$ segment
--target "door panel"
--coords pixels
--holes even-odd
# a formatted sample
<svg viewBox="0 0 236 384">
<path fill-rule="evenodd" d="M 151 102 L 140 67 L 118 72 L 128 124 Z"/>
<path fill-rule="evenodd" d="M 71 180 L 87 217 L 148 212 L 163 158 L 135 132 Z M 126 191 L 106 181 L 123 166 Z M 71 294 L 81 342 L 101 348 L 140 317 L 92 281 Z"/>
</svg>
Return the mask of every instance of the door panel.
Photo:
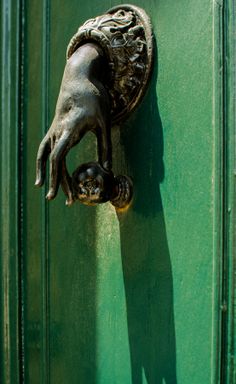
<svg viewBox="0 0 236 384">
<path fill-rule="evenodd" d="M 43 5 L 33 1 L 26 1 L 25 52 L 27 59 L 25 63 L 24 188 L 24 345 L 25 383 L 71 383 L 108 384 L 113 383 L 182 384 L 217 383 L 218 359 L 219 303 L 221 260 L 220 236 L 221 194 L 221 130 L 221 45 L 219 37 L 221 32 L 221 6 L 216 2 L 184 0 L 175 3 L 165 0 L 135 1 L 151 16 L 157 45 L 155 57 L 154 71 L 147 94 L 139 108 L 122 127 L 113 127 L 114 167 L 115 173 L 131 175 L 134 183 L 134 201 L 128 211 L 117 214 L 113 206 L 107 203 L 95 208 L 75 204 L 68 209 L 62 191 L 53 203 L 45 202 L 46 189 L 42 192 L 33 188 L 35 174 L 34 165 L 37 148 L 52 119 L 65 62 L 66 47 L 71 37 L 84 21 L 121 2 L 112 1 L 91 2 L 44 0 Z M 69 155 L 69 169 L 73 169 L 83 162 L 96 159 L 96 140 L 89 134 Z"/>
</svg>

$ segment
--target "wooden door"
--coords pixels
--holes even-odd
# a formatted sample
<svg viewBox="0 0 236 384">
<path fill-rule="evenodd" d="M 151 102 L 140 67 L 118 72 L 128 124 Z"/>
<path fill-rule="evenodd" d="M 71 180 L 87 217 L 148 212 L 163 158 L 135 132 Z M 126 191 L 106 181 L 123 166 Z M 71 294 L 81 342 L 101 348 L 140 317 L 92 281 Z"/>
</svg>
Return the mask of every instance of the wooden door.
<svg viewBox="0 0 236 384">
<path fill-rule="evenodd" d="M 2 383 L 79 384 L 200 384 L 233 383 L 233 306 L 231 296 L 233 284 L 233 176 L 233 127 L 234 111 L 228 95 L 233 89 L 232 57 L 235 52 L 230 37 L 233 29 L 232 2 L 204 1 L 136 0 L 135 4 L 145 9 L 152 21 L 156 44 L 153 75 L 145 98 L 135 113 L 120 127 L 114 127 L 112 134 L 114 171 L 132 177 L 134 184 L 134 200 L 128 211 L 118 214 L 110 203 L 88 208 L 77 203 L 68 209 L 62 191 L 51 204 L 45 200 L 47 186 L 41 191 L 34 188 L 36 154 L 39 145 L 52 120 L 65 62 L 66 47 L 71 37 L 85 20 L 101 14 L 120 1 L 97 1 L 27 0 L 14 2 L 4 0 L 2 6 L 2 114 L 1 233 L 2 245 L 1 274 L 1 295 Z M 82 162 L 96 160 L 96 139 L 89 134 L 68 155 L 70 172 Z M 226 55 L 231 61 L 229 66 Z"/>
</svg>

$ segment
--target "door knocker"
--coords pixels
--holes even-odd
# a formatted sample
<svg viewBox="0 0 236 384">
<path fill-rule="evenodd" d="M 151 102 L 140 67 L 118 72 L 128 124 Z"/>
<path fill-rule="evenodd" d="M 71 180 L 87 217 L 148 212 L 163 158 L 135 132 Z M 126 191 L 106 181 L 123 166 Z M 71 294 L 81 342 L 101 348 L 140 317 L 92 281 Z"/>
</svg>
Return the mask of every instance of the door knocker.
<svg viewBox="0 0 236 384">
<path fill-rule="evenodd" d="M 50 179 L 47 200 L 55 199 L 60 184 L 67 198 L 66 204 L 71 205 L 74 201 L 78 200 L 85 204 L 92 205 L 109 201 L 117 208 L 123 208 L 129 205 L 132 198 L 132 180 L 126 176 L 114 176 L 112 169 L 112 154 L 111 129 L 113 125 L 121 123 L 139 103 L 145 92 L 151 73 L 153 57 L 153 39 L 150 21 L 144 10 L 132 5 L 121 5 L 112 8 L 104 14 L 93 19 L 86 21 L 72 38 L 67 49 L 67 59 L 53 121 L 46 135 L 39 146 L 36 164 L 36 186 L 43 186 L 47 160 L 50 154 Z M 88 131 L 92 131 L 97 137 L 98 162 L 92 162 L 80 165 L 70 177 L 66 165 L 66 156 L 71 148 L 80 142 L 83 137 Z"/>
</svg>

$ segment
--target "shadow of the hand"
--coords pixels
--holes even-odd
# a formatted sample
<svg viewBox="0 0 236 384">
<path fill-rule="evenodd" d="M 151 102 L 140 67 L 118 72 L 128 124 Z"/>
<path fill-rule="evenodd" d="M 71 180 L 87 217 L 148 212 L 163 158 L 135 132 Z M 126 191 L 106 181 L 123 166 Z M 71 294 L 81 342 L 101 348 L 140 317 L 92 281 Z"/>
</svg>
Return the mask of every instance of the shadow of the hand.
<svg viewBox="0 0 236 384">
<path fill-rule="evenodd" d="M 124 154 L 118 154 L 118 167 L 126 161 L 128 170 L 124 168 L 123 172 L 127 172 L 134 180 L 134 198 L 133 205 L 127 213 L 119 215 L 122 259 L 127 308 L 127 316 L 132 370 L 132 384 L 143 384 L 143 372 L 148 384 L 162 384 L 164 379 L 166 384 L 176 384 L 176 354 L 173 297 L 173 281 L 170 256 L 162 201 L 160 189 L 160 184 L 164 179 L 163 148 L 163 129 L 158 109 L 155 86 L 157 79 L 153 79 L 149 92 L 135 118 L 132 119 L 122 131 L 120 140 L 124 149 Z"/>
</svg>

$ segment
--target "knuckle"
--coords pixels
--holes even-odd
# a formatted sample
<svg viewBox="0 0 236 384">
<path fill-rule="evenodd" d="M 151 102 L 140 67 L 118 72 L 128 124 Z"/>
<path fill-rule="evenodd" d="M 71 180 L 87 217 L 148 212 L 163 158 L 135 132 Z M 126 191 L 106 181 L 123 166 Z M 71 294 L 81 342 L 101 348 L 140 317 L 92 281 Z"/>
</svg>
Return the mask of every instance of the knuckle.
<svg viewBox="0 0 236 384">
<path fill-rule="evenodd" d="M 41 157 L 43 154 L 45 150 L 48 143 L 48 142 L 45 137 L 41 143 L 40 143 L 38 151 L 37 157 Z"/>
<path fill-rule="evenodd" d="M 52 165 L 56 165 L 58 162 L 60 158 L 60 153 L 57 148 L 51 153 L 50 158 L 50 160 L 52 164 Z"/>
<path fill-rule="evenodd" d="M 51 155 L 50 158 L 51 163 L 53 163 L 57 162 L 57 158 L 58 158 L 57 152 L 54 151 Z"/>
</svg>

